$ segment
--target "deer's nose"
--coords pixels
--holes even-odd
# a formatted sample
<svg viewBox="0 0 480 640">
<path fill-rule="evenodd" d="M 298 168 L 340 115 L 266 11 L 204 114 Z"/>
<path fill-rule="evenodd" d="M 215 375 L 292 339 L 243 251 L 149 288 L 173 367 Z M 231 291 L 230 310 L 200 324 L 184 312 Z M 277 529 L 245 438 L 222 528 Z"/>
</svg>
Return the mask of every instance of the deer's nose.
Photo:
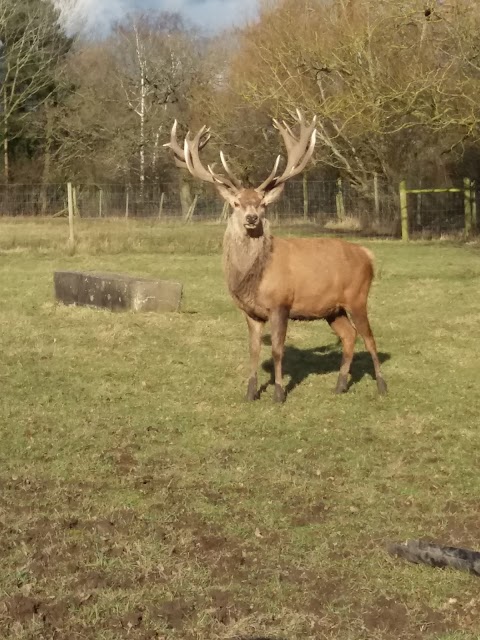
<svg viewBox="0 0 480 640">
<path fill-rule="evenodd" d="M 246 220 L 248 224 L 256 224 L 258 221 L 258 215 L 256 214 L 250 214 L 246 215 Z"/>
</svg>

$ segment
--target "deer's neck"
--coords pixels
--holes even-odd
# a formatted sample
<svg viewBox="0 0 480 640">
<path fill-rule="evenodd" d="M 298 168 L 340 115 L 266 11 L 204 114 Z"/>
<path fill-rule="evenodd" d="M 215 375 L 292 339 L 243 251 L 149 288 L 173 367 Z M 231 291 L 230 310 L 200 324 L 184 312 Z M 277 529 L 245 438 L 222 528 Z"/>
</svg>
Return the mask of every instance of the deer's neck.
<svg viewBox="0 0 480 640">
<path fill-rule="evenodd" d="M 263 319 L 265 312 L 257 299 L 257 293 L 267 264 L 270 258 L 272 249 L 272 238 L 267 220 L 263 220 L 263 233 L 255 237 L 247 236 L 243 230 L 238 228 L 231 217 L 224 236 L 223 253 L 224 270 L 229 291 L 237 305 L 249 314 Z"/>
</svg>

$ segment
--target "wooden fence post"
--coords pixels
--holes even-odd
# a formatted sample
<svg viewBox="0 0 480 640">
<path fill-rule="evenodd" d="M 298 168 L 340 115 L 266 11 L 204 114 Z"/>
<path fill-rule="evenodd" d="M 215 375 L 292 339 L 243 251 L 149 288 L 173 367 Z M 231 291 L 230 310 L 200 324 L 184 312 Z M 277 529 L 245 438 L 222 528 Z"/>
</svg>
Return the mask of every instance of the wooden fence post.
<svg viewBox="0 0 480 640">
<path fill-rule="evenodd" d="M 401 222 L 401 233 L 403 241 L 409 241 L 408 206 L 407 199 L 406 182 L 405 180 L 401 180 L 399 187 L 400 210 Z"/>
<path fill-rule="evenodd" d="M 162 192 L 160 198 L 159 207 L 158 218 L 159 220 L 162 218 L 163 212 L 164 200 L 165 194 L 166 193 Z"/>
<path fill-rule="evenodd" d="M 477 196 L 476 182 L 472 180 L 471 185 L 471 191 L 472 213 L 472 230 L 475 235 L 477 231 L 477 201 L 476 194 Z"/>
<path fill-rule="evenodd" d="M 308 194 L 308 183 L 307 176 L 304 172 L 303 177 L 303 213 L 304 221 L 308 220 L 309 209 Z"/>
<path fill-rule="evenodd" d="M 469 178 L 465 176 L 464 181 L 464 204 L 465 226 L 464 232 L 466 237 L 470 237 L 472 230 L 472 197 L 471 182 Z"/>
<path fill-rule="evenodd" d="M 99 189 L 99 216 L 101 219 L 103 212 L 103 191 L 100 187 Z"/>
<path fill-rule="evenodd" d="M 80 217 L 80 212 L 78 206 L 77 191 L 77 187 L 74 185 L 72 185 L 72 198 L 74 215 Z"/>
<path fill-rule="evenodd" d="M 345 212 L 343 196 L 342 183 L 342 179 L 339 177 L 336 182 L 337 187 L 336 198 L 336 208 L 337 218 L 342 221 L 345 217 Z"/>
<path fill-rule="evenodd" d="M 375 171 L 373 178 L 374 200 L 375 219 L 378 223 L 380 220 L 380 207 L 379 192 L 378 175 Z"/>
<path fill-rule="evenodd" d="M 415 220 L 417 225 L 420 226 L 422 225 L 421 217 L 422 203 L 422 193 L 418 193 L 417 195 L 416 193 L 416 216 Z"/>
<path fill-rule="evenodd" d="M 417 193 L 416 196 L 416 201 L 415 222 L 417 227 L 420 228 L 422 225 L 422 207 L 423 193 Z M 419 187 L 421 190 L 422 185 L 422 181 L 420 178 L 419 183 Z"/>
<path fill-rule="evenodd" d="M 75 248 L 74 223 L 74 211 L 73 192 L 72 183 L 68 181 L 67 186 L 68 214 L 69 226 L 69 236 L 68 240 L 67 247 L 69 251 L 73 252 Z"/>
</svg>

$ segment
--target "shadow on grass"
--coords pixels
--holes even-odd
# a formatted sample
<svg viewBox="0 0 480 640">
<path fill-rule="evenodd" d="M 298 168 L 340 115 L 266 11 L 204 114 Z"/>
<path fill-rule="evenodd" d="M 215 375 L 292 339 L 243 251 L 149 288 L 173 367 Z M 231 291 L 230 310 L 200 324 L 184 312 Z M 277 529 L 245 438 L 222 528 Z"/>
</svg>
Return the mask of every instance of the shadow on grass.
<svg viewBox="0 0 480 640">
<path fill-rule="evenodd" d="M 278 637 L 270 636 L 238 636 L 231 639 L 234 640 L 284 640 L 286 639 Z"/>
<path fill-rule="evenodd" d="M 285 388 L 287 395 L 311 375 L 318 375 L 339 372 L 342 357 L 341 344 L 339 343 L 302 350 L 290 345 L 286 345 L 283 362 L 283 374 L 291 378 Z M 375 380 L 374 368 L 370 354 L 365 351 L 355 352 L 351 368 L 351 376 L 349 381 L 348 388 L 357 383 L 367 374 Z M 269 385 L 274 384 L 274 378 L 273 359 L 271 358 L 262 363 L 262 369 L 270 374 L 270 380 L 259 388 L 259 395 L 266 391 Z M 392 358 L 389 353 L 378 352 L 378 357 L 382 364 Z M 271 340 L 269 334 L 262 339 L 264 344 L 271 345 Z"/>
</svg>

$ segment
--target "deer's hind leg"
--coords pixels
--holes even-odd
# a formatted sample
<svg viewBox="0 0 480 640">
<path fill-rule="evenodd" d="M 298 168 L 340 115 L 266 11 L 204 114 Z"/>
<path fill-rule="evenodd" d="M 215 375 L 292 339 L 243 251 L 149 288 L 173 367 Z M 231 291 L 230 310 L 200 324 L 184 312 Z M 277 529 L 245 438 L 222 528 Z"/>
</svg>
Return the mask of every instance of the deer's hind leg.
<svg viewBox="0 0 480 640">
<path fill-rule="evenodd" d="M 261 348 L 261 340 L 264 324 L 264 322 L 256 320 L 246 315 L 246 319 L 248 327 L 249 333 L 250 370 L 250 375 L 248 383 L 246 398 L 249 401 L 257 400 L 258 396 L 257 385 L 258 387 L 257 375 L 259 359 Z"/>
<path fill-rule="evenodd" d="M 366 307 L 359 307 L 361 308 L 351 309 L 351 317 L 359 334 L 363 338 L 365 345 L 371 356 L 373 362 L 378 390 L 379 394 L 383 395 L 387 393 L 387 385 L 381 371 L 380 364 L 375 341 L 368 318 Z"/>
<path fill-rule="evenodd" d="M 348 387 L 348 378 L 353 357 L 357 332 L 343 308 L 336 313 L 329 316 L 326 319 L 332 329 L 340 339 L 342 343 L 342 361 L 336 386 L 334 392 L 338 394 L 346 392 Z"/>
</svg>

